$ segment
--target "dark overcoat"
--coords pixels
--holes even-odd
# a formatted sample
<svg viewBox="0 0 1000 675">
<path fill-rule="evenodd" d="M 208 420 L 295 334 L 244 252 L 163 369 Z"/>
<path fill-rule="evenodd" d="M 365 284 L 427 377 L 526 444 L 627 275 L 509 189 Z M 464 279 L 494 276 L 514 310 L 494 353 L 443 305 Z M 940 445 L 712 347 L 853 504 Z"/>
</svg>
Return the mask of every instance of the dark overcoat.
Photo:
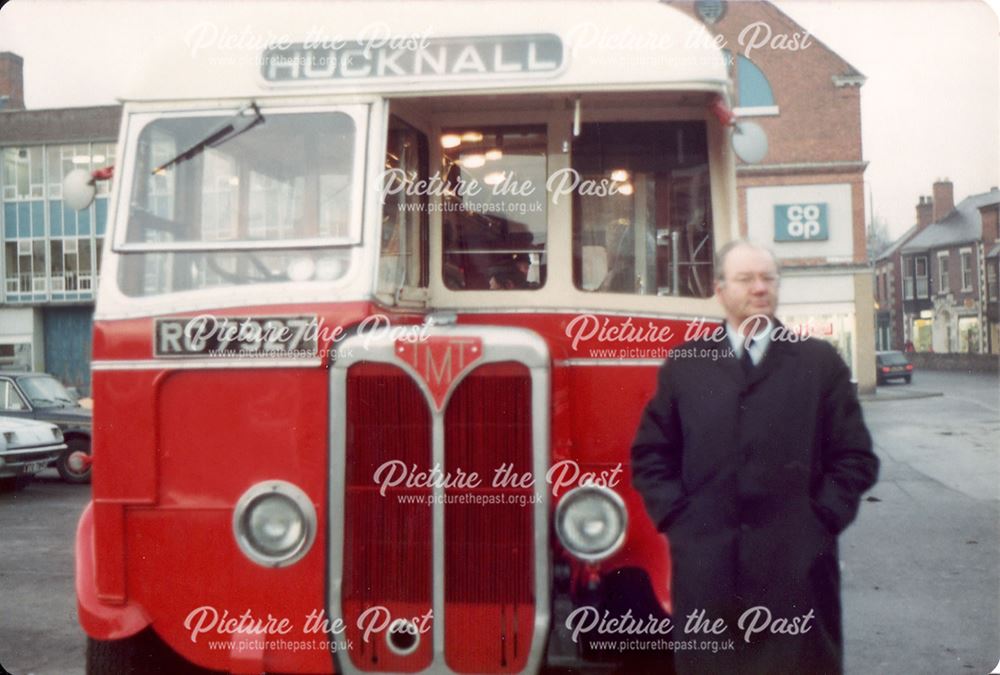
<svg viewBox="0 0 1000 675">
<path fill-rule="evenodd" d="M 687 642 L 673 653 L 677 673 L 841 673 L 842 643 L 837 536 L 855 517 L 862 493 L 875 483 L 879 466 L 846 365 L 831 345 L 818 339 L 798 339 L 778 324 L 763 360 L 747 375 L 735 356 L 723 329 L 674 350 L 660 371 L 657 392 L 644 411 L 631 451 L 632 479 L 658 529 L 667 535 L 672 559 L 671 588 L 675 626 L 671 639 Z M 692 612 L 701 612 L 709 622 L 722 618 L 728 630 L 722 635 L 682 632 Z M 715 640 L 720 651 L 699 647 Z M 734 651 L 724 649 L 729 639 L 734 640 Z"/>
</svg>

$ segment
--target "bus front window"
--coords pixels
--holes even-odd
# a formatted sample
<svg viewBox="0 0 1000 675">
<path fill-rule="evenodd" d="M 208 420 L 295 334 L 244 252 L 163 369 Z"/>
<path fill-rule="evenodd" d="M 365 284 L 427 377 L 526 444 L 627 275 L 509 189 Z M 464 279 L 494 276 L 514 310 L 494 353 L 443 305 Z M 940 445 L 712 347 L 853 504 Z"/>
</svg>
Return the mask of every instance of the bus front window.
<svg viewBox="0 0 1000 675">
<path fill-rule="evenodd" d="M 712 221 L 706 126 L 701 121 L 677 121 L 669 122 L 604 122 L 584 124 L 572 147 L 572 165 L 582 179 L 613 186 L 613 194 L 599 196 L 577 193 L 573 196 L 574 282 L 578 289 L 597 292 L 703 297 L 712 295 Z"/>
<path fill-rule="evenodd" d="M 182 115 L 156 119 L 142 127 L 137 138 L 119 282 L 128 295 L 148 295 L 232 285 L 290 281 L 330 281 L 343 275 L 347 266 L 347 247 L 360 244 L 360 202 L 358 185 L 359 115 L 340 111 L 316 112 L 275 112 L 264 109 L 258 119 L 247 122 L 240 117 Z M 220 133 L 228 126 L 236 126 L 236 133 Z"/>
<path fill-rule="evenodd" d="M 446 286 L 454 290 L 530 290 L 544 286 L 546 270 L 547 217 L 546 204 L 546 132 L 543 126 L 446 129 L 441 137 L 443 156 L 442 176 L 447 185 L 441 202 L 443 230 L 443 275 Z"/>
</svg>

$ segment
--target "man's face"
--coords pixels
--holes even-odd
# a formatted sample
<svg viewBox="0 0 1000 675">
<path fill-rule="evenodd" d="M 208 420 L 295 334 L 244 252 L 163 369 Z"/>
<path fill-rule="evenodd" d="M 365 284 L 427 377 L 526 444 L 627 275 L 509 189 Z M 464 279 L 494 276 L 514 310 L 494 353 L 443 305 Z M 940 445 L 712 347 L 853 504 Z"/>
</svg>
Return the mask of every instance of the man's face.
<svg viewBox="0 0 1000 675">
<path fill-rule="evenodd" d="M 724 279 L 716 283 L 715 292 L 726 313 L 728 321 L 738 327 L 750 317 L 757 315 L 774 316 L 778 300 L 778 275 L 776 265 L 770 254 L 766 251 L 749 246 L 739 246 L 729 252 L 724 261 Z"/>
</svg>

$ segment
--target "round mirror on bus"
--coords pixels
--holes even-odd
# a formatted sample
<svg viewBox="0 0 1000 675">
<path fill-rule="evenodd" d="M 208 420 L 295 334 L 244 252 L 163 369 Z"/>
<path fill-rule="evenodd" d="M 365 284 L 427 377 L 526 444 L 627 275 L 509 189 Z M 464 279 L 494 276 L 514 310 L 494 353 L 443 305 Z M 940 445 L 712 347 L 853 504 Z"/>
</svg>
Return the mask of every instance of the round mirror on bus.
<svg viewBox="0 0 1000 675">
<path fill-rule="evenodd" d="M 65 176 L 63 183 L 63 199 L 68 206 L 77 211 L 85 209 L 93 202 L 96 194 L 96 188 L 93 177 L 89 171 L 82 169 L 74 169 Z"/>
<path fill-rule="evenodd" d="M 734 124 L 732 139 L 733 148 L 737 156 L 744 162 L 748 164 L 755 164 L 763 160 L 768 150 L 767 134 L 759 124 L 749 121 L 739 121 Z"/>
</svg>

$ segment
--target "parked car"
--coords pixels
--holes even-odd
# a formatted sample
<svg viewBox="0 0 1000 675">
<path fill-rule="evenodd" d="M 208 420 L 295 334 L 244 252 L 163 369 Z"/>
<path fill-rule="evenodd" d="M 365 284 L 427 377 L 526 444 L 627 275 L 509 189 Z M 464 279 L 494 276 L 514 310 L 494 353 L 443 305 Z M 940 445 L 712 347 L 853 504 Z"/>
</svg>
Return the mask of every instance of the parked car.
<svg viewBox="0 0 1000 675">
<path fill-rule="evenodd" d="M 89 483 L 91 471 L 89 459 L 91 451 L 92 425 L 92 411 L 81 406 L 75 397 L 52 375 L 44 373 L 0 372 L 0 415 L 40 420 L 56 424 L 61 430 L 65 439 L 65 448 L 54 464 L 63 480 L 72 483 Z"/>
<path fill-rule="evenodd" d="M 0 489 L 19 489 L 25 486 L 35 474 L 57 459 L 67 448 L 61 430 L 54 424 L 27 419 L 8 417 L 0 417 Z"/>
<path fill-rule="evenodd" d="M 876 362 L 877 378 L 877 384 L 884 384 L 890 380 L 895 379 L 903 379 L 907 383 L 912 382 L 912 375 L 914 368 L 903 352 L 897 351 L 882 351 L 876 353 L 877 363 Z"/>
</svg>

